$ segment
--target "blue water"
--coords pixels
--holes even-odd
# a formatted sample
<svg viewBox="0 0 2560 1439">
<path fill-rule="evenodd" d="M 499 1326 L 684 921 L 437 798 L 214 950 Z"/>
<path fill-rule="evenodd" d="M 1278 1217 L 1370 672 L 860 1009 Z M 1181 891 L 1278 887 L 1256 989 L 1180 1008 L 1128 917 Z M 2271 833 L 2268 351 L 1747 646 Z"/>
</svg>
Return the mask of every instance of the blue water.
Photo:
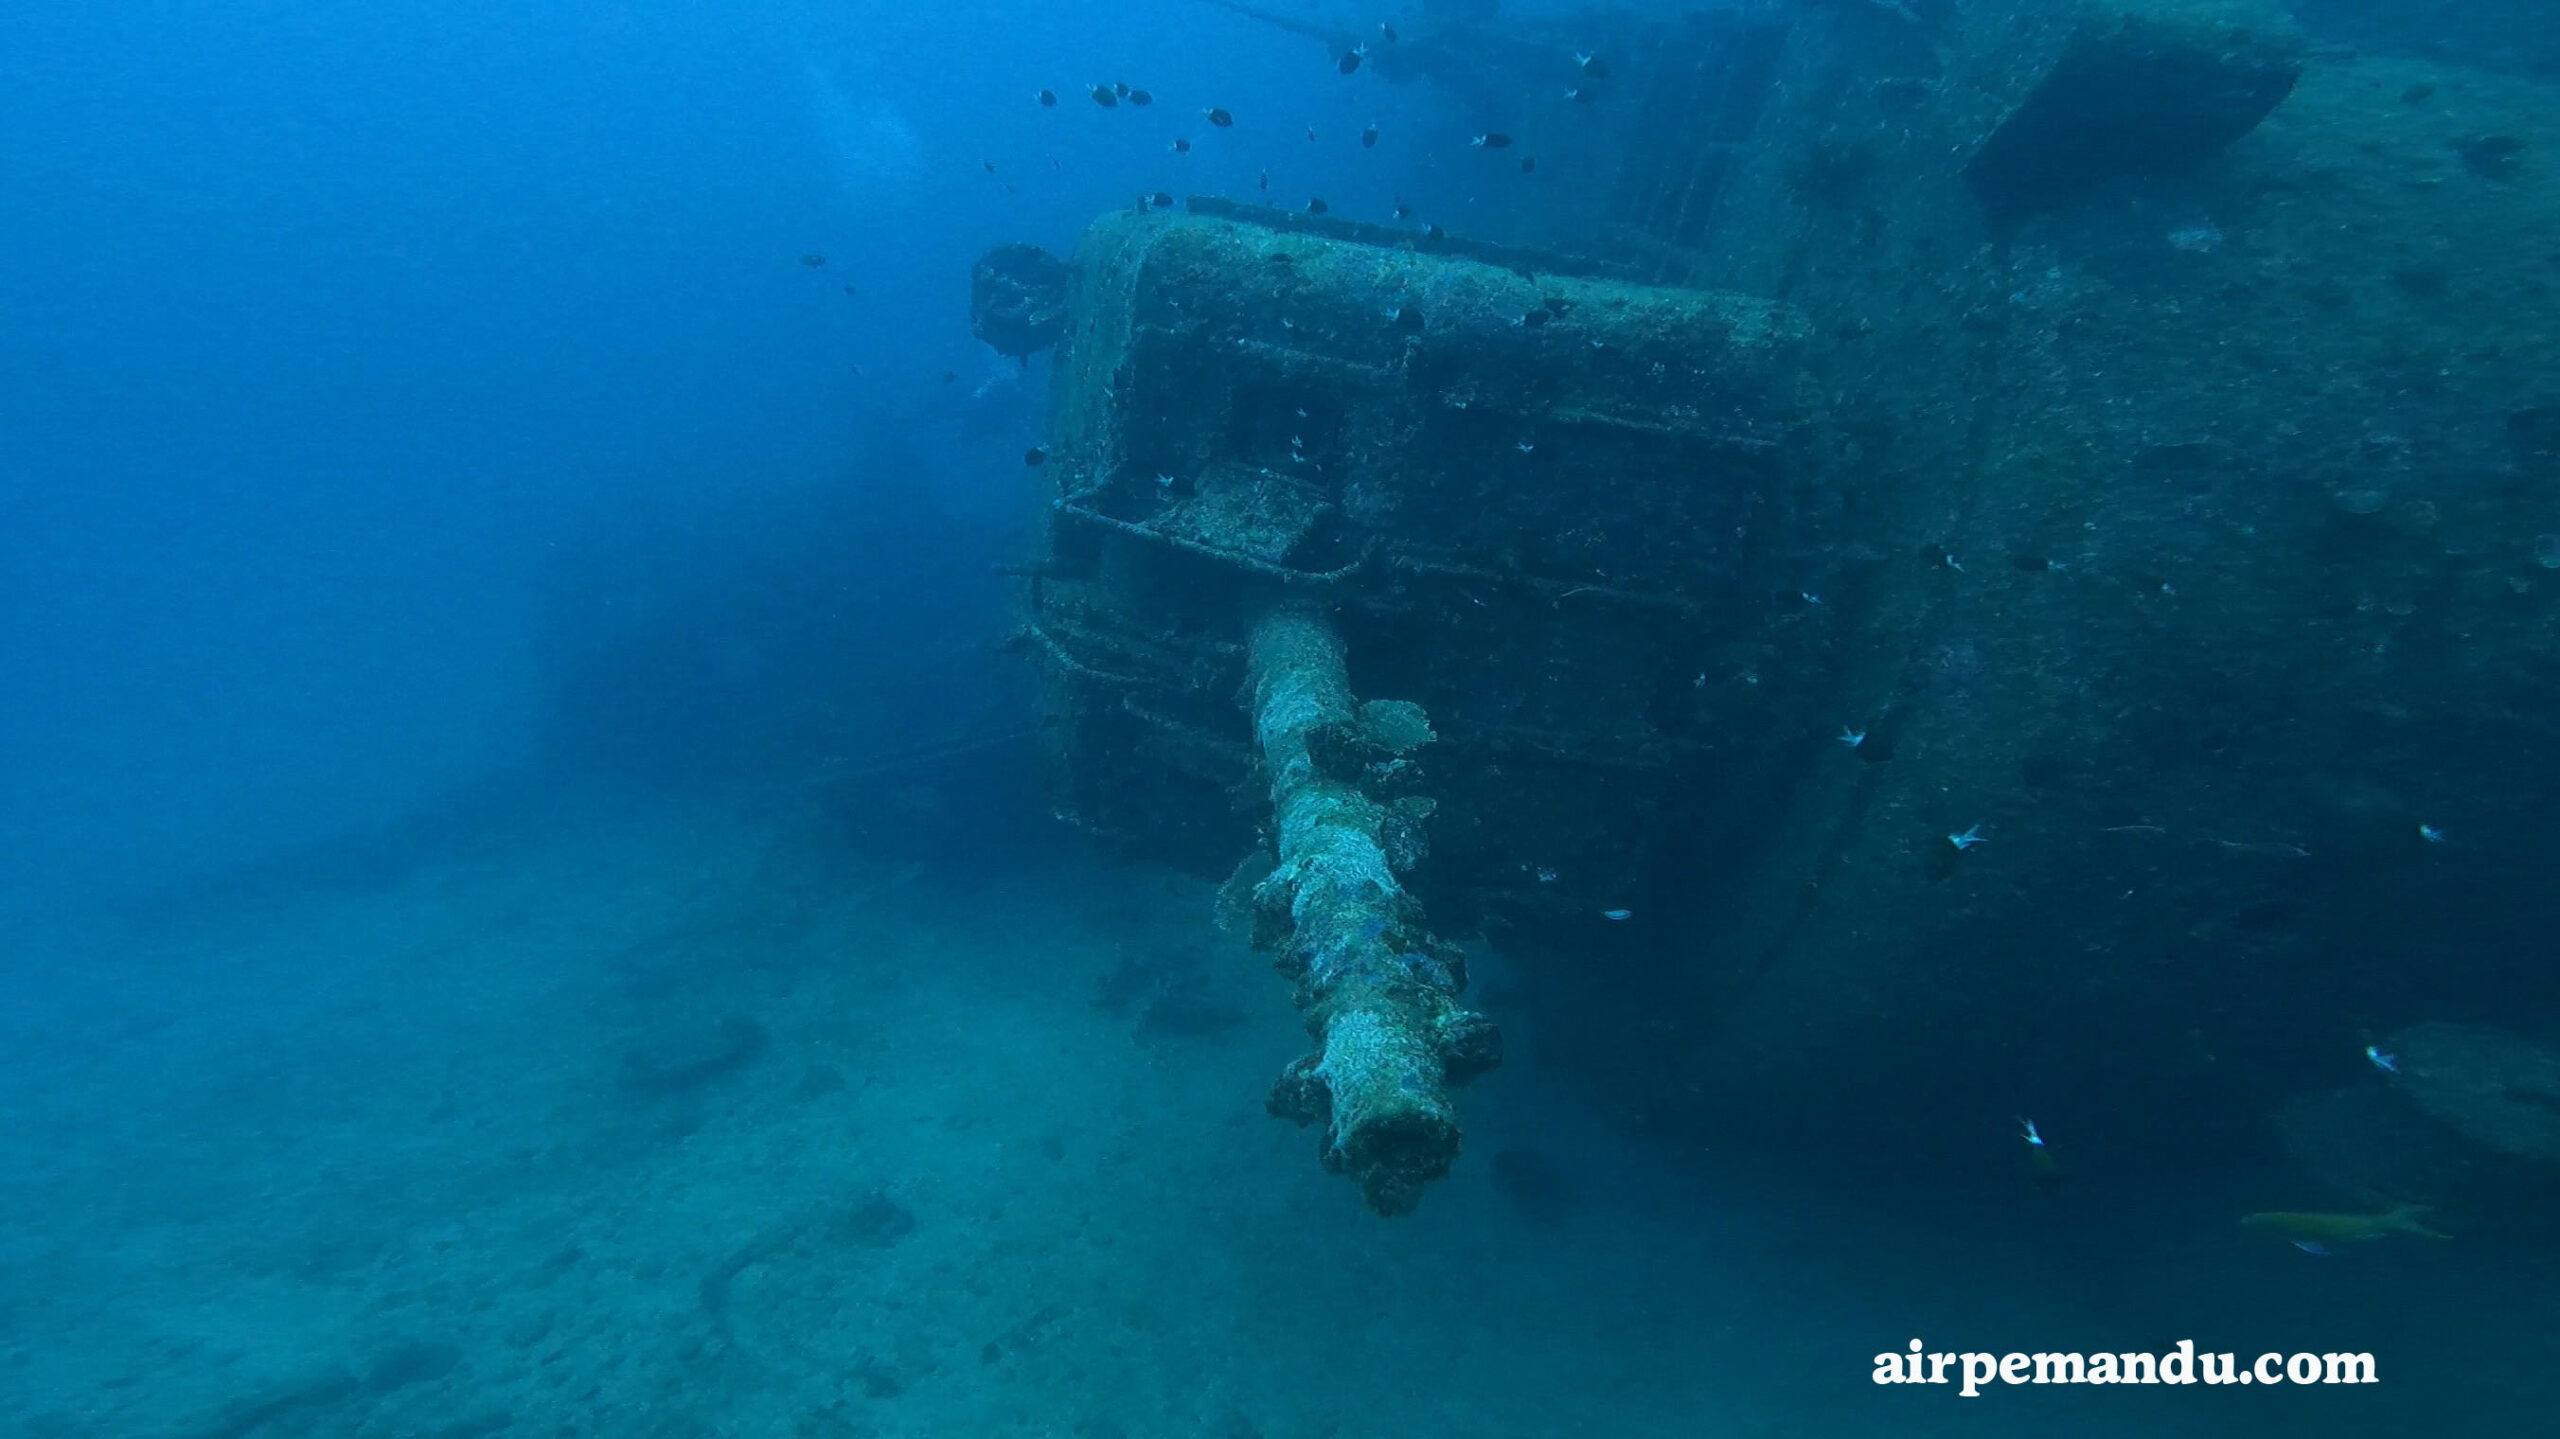
<svg viewBox="0 0 2560 1439">
<path fill-rule="evenodd" d="M 2448 1245 L 2396 1239 L 2324 1259 L 2237 1232 L 2232 1216 L 2296 1194 L 2275 1152 L 2197 1172 L 2081 1151 L 2060 1184 L 2027 1174 L 2002 1116 L 1911 1114 L 1958 1157 L 1913 1170 L 1800 1134 L 1791 1145 L 1662 1134 L 1604 1103 L 1534 1014 L 1511 1016 L 1513 1063 L 1468 1097 L 1468 1154 L 1413 1218 L 1382 1223 L 1261 1100 L 1300 1039 L 1285 984 L 1208 923 L 1210 886 L 1094 853 L 1039 797 L 1030 676 L 994 649 L 1039 499 L 1019 455 L 1039 439 L 1046 367 L 995 358 L 966 329 L 968 261 L 1011 239 L 1066 250 L 1089 219 L 1151 190 L 1324 198 L 1343 214 L 1431 195 L 1455 231 L 1505 213 L 1443 173 L 1359 166 L 1358 128 L 1454 122 L 1428 87 L 1342 89 L 1309 52 L 1203 6 L 568 3 L 14 3 L 0 11 L 0 1228 L 0 1432 L 46 1437 L 609 1436 L 2145 1435 L 2529 1434 L 2551 1411 L 2560 1265 L 2533 1226 Z M 1921 1336 L 1931 1349 L 2371 1350 L 2386 1382 L 2361 1390 L 1880 1389 L 1872 1359 Z M 1173 156 L 1199 103 L 1303 117 L 1316 129 Z M 1163 98 L 1103 125 L 1083 86 L 1125 75 Z"/>
</svg>

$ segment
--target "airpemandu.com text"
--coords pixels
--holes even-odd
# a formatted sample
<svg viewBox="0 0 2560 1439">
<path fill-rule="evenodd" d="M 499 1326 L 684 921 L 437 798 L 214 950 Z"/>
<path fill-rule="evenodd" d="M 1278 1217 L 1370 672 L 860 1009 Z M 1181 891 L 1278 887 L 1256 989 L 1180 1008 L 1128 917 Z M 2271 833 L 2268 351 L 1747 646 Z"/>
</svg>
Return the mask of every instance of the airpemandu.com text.
<svg viewBox="0 0 2560 1439">
<path fill-rule="evenodd" d="M 1915 1337 L 1906 1351 L 1876 1354 L 1873 1381 L 1878 1384 L 1959 1384 L 1958 1397 L 1977 1397 L 1993 1381 L 2011 1385 L 2069 1383 L 2073 1384 L 2272 1385 L 2374 1384 L 2379 1380 L 2371 1353 L 2266 1352 L 2244 1366 L 2232 1352 L 2198 1353 L 2193 1340 L 2183 1340 L 2166 1353 L 2038 1353 L 1924 1352 L 1923 1342 Z"/>
</svg>

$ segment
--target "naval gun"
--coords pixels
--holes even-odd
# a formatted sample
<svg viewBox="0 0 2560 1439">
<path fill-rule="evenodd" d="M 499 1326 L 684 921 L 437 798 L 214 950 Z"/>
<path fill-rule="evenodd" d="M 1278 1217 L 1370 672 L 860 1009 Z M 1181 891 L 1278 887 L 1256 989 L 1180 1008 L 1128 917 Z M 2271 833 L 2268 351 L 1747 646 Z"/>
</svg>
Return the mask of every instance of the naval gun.
<svg viewBox="0 0 2560 1439">
<path fill-rule="evenodd" d="M 2447 73 L 2482 108 L 2430 110 L 2392 64 L 2316 57 L 2276 10 L 2251 0 L 1968 0 L 1925 28 L 1870 4 L 1803 6 L 1775 39 L 1634 51 L 1588 119 L 1626 164 L 1587 183 L 1611 204 L 1545 206 L 1644 241 L 1557 255 L 1216 204 L 1101 219 L 1020 313 L 1059 315 L 1043 551 L 1027 575 L 1019 647 L 1038 664 L 1056 809 L 1132 852 L 1231 875 L 1222 909 L 1290 973 L 1315 1043 L 1273 1089 L 1275 1111 L 1323 1127 L 1323 1155 L 1387 1211 L 1410 1207 L 1457 1149 L 1454 1085 L 1500 1057 L 1495 1018 L 1534 1003 L 1616 1113 L 1671 1132 L 1823 1131 L 1863 1150 L 1931 1143 L 1903 1111 L 2011 1114 L 2020 1074 L 2095 1096 L 2144 1091 L 2162 1143 L 2190 1143 L 2189 1115 L 2240 1114 L 2281 1055 L 2249 1038 L 2511 1001 L 2498 924 L 2551 911 L 2538 834 L 2550 798 L 2478 756 L 2540 753 L 2555 743 L 2560 422 L 2545 270 L 2522 264 L 2560 182 L 2521 147 L 2548 93 L 2509 76 Z M 1461 938 L 1484 935 L 1529 999 L 1467 1004 Z M 1710 141 L 1626 149 L 1619 128 Z M 2338 965 L 2396 945 L 2430 963 Z"/>
<path fill-rule="evenodd" d="M 1057 812 L 1127 850 L 1177 863 L 1233 863 L 1218 908 L 1289 976 L 1314 1045 L 1273 1086 L 1272 1112 L 1324 1130 L 1320 1154 L 1382 1213 L 1406 1212 L 1455 1157 L 1460 1135 L 1451 1089 L 1500 1062 L 1499 1028 L 1465 1004 L 1465 935 L 1534 932 L 1565 948 L 1621 922 L 1646 866 L 1687 845 L 1760 744 L 1796 681 L 1752 658 L 1807 614 L 1776 605 L 1806 545 L 1807 416 L 1793 358 L 1805 326 L 1787 307 L 1737 295 L 1639 285 L 1575 261 L 1195 198 L 1183 210 L 1112 214 L 1090 226 L 1070 261 L 1049 420 L 1047 529 L 1015 641 L 1043 675 L 1042 724 Z"/>
</svg>

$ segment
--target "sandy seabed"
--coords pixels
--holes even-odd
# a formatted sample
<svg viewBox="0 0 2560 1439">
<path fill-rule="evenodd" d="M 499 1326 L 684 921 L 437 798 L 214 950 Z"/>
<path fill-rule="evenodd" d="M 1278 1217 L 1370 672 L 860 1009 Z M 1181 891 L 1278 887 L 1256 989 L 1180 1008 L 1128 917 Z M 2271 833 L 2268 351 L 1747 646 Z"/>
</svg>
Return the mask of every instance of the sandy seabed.
<svg viewBox="0 0 2560 1439">
<path fill-rule="evenodd" d="M 1863 1232 L 1840 1203 L 1719 1175 L 1713 1155 L 1665 1156 L 1566 1125 L 1565 1085 L 1523 1060 L 1468 1094 L 1469 1154 L 1412 1218 L 1381 1222 L 1315 1161 L 1315 1136 L 1262 1113 L 1265 1086 L 1300 1043 L 1284 983 L 1211 925 L 1208 886 L 1057 850 L 1003 871 L 832 853 L 739 805 L 549 805 L 371 884 L 26 928 L 0 1030 L 8 1057 L 0 1087 L 0 1432 L 124 1439 L 853 1436 L 1769 1436 L 2041 1432 L 2068 1395 L 1997 1394 L 2004 1415 L 1869 1385 L 1869 1356 L 1927 1321 L 2004 1328 L 2077 1309 L 2014 1254 L 1951 1258 Z M 2127 1403 L 2069 1410 L 2075 1435 L 2269 1432 L 2214 1406 Z M 1517 1145 L 1576 1176 L 1570 1196 L 1496 1185 L 1484 1156 Z"/>
</svg>

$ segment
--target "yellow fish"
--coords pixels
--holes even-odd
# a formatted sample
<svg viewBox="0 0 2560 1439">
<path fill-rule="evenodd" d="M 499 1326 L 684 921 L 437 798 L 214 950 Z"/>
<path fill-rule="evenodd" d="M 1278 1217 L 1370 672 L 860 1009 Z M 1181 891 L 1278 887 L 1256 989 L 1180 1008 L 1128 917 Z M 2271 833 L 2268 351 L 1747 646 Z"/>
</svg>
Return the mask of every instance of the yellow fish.
<svg viewBox="0 0 2560 1439">
<path fill-rule="evenodd" d="M 2370 1241 L 2395 1233 L 2440 1239 L 2451 1237 L 2424 1225 L 2419 1218 L 2429 1210 L 2422 1205 L 2401 1205 L 2375 1213 L 2259 1212 L 2246 1215 L 2240 1221 L 2244 1227 L 2274 1233 L 2316 1253 L 2328 1244 Z"/>
</svg>

